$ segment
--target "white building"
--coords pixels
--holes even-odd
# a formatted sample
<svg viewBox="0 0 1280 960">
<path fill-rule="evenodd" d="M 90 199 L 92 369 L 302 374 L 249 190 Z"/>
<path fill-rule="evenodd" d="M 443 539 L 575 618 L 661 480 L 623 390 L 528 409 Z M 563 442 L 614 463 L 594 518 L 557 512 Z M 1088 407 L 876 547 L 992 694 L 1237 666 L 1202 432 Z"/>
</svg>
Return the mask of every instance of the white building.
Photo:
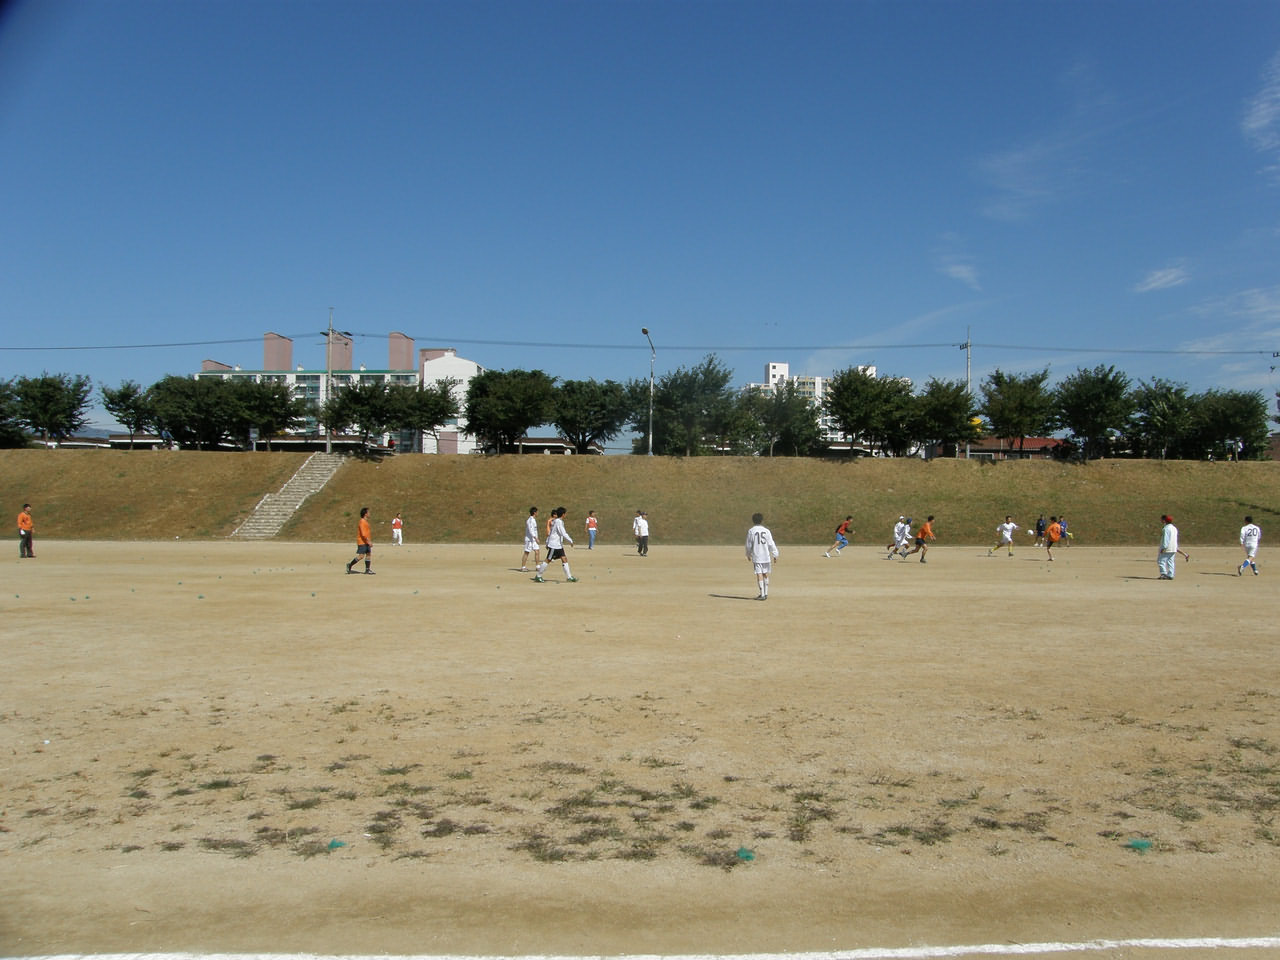
<svg viewBox="0 0 1280 960">
<path fill-rule="evenodd" d="M 414 387 L 450 378 L 456 381 L 452 392 L 462 408 L 470 380 L 485 369 L 472 361 L 460 358 L 452 348 L 419 350 L 415 366 L 414 341 L 403 333 L 393 332 L 388 337 L 388 367 L 379 369 L 354 364 L 352 339 L 335 330 L 326 349 L 326 367 L 311 370 L 292 363 L 292 340 L 274 333 L 265 333 L 263 342 L 264 358 L 262 369 L 248 369 L 206 359 L 195 379 L 253 380 L 259 382 L 279 382 L 288 385 L 296 396 L 320 406 L 344 387 L 357 383 L 378 383 Z M 467 453 L 476 451 L 475 439 L 465 433 L 465 422 L 458 416 L 439 429 L 438 436 L 408 432 L 381 437 L 383 444 L 393 439 L 400 450 L 433 453 Z M 320 427 L 311 419 L 303 431 L 318 436 Z"/>
<path fill-rule="evenodd" d="M 466 432 L 466 421 L 462 414 L 469 384 L 472 378 L 484 372 L 484 368 L 472 361 L 457 356 L 455 349 L 424 349 L 419 351 L 419 371 L 423 385 L 433 385 L 445 379 L 454 379 L 453 394 L 458 403 L 460 414 L 439 429 L 435 436 L 426 433 L 422 439 L 422 452 L 427 453 L 473 453 L 478 451 L 476 438 Z"/>
<path fill-rule="evenodd" d="M 779 387 L 791 383 L 795 384 L 797 394 L 806 397 L 818 410 L 820 428 L 824 442 L 830 445 L 844 443 L 845 439 L 834 419 L 825 413 L 823 404 L 831 377 L 801 375 L 791 376 L 788 362 L 768 362 L 765 369 L 765 379 L 763 383 L 748 383 L 746 389 L 754 389 L 771 396 Z M 877 373 L 875 365 L 866 365 L 855 368 L 874 377 Z"/>
</svg>

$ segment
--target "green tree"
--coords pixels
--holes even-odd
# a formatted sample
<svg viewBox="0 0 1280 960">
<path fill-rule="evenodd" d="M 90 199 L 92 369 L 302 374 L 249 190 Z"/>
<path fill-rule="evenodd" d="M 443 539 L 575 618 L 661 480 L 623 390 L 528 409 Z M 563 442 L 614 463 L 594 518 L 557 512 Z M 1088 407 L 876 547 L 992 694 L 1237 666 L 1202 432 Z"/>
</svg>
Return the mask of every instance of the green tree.
<svg viewBox="0 0 1280 960">
<path fill-rule="evenodd" d="M 0 448 L 19 448 L 27 445 L 28 439 L 18 418 L 16 391 L 12 382 L 8 380 L 0 380 Z"/>
<path fill-rule="evenodd" d="M 631 408 L 626 387 L 612 380 L 601 382 L 592 379 L 563 381 L 555 390 L 552 421 L 565 439 L 573 445 L 578 454 L 588 454 L 590 444 L 595 443 L 602 446 L 619 434 L 628 420 Z"/>
<path fill-rule="evenodd" d="M 391 387 L 392 418 L 391 429 L 409 431 L 416 434 L 435 433 L 440 427 L 456 419 L 460 412 L 460 405 L 453 391 L 459 381 L 448 378 L 444 378 L 429 384 L 420 384 L 415 387 L 396 385 Z"/>
<path fill-rule="evenodd" d="M 769 398 L 755 390 L 745 390 L 732 395 L 726 410 L 717 420 L 716 433 L 712 447 L 716 453 L 726 455 L 759 455 L 769 444 L 765 422 Z"/>
<path fill-rule="evenodd" d="M 375 438 L 379 438 L 388 431 L 397 414 L 397 403 L 388 384 L 381 379 L 353 382 L 340 390 L 337 408 L 343 412 L 344 426 L 353 426 L 359 435 L 363 446 L 368 446 Z"/>
<path fill-rule="evenodd" d="M 1223 459 L 1260 459 L 1266 450 L 1269 438 L 1266 401 L 1260 391 L 1219 390 L 1211 389 L 1198 397 L 1195 409 L 1192 432 L 1197 456 L 1209 455 Z"/>
<path fill-rule="evenodd" d="M 117 389 L 105 385 L 100 386 L 104 408 L 129 433 L 129 448 L 133 449 L 135 436 L 147 430 L 152 424 L 153 416 L 150 397 L 147 390 L 133 380 L 124 380 Z"/>
<path fill-rule="evenodd" d="M 272 438 L 290 432 L 305 422 L 309 412 L 309 403 L 303 398 L 297 397 L 286 383 L 274 380 L 260 381 L 249 380 L 236 382 L 239 419 L 246 434 L 249 428 L 255 428 L 270 452 Z"/>
<path fill-rule="evenodd" d="M 770 456 L 774 456 L 776 450 L 781 449 L 788 456 L 808 456 L 820 447 L 822 434 L 819 419 L 819 409 L 812 399 L 800 393 L 796 381 L 790 380 L 775 387 L 771 395 L 762 397 L 761 415 L 763 447 Z"/>
<path fill-rule="evenodd" d="M 1178 455 L 1186 446 L 1193 428 L 1196 400 L 1183 385 L 1156 378 L 1148 382 L 1142 383 L 1132 391 L 1133 409 L 1126 432 L 1135 453 L 1145 457 L 1156 457 L 1161 460 Z"/>
<path fill-rule="evenodd" d="M 549 422 L 554 415 L 555 385 L 553 378 L 539 370 L 518 370 L 502 371 L 486 370 L 470 380 L 464 408 L 468 432 L 475 436 L 483 449 L 497 453 L 518 448 L 519 441 L 534 427 Z"/>
<path fill-rule="evenodd" d="M 724 432 L 734 407 L 734 395 L 729 385 L 733 372 L 710 353 L 697 365 L 665 374 L 656 382 L 653 398 L 653 452 L 658 455 L 691 456 L 714 452 L 718 439 Z M 632 381 L 627 389 L 632 401 L 631 420 L 640 434 L 633 448 L 642 453 L 647 450 L 649 381 Z"/>
<path fill-rule="evenodd" d="M 1053 394 L 1047 389 L 1048 369 L 1027 375 L 1008 374 L 997 368 L 983 382 L 980 387 L 983 399 L 977 410 L 986 418 L 992 435 L 1012 442 L 1016 439 L 1019 452 L 1023 450 L 1025 437 L 1045 435 L 1053 429 L 1055 409 Z"/>
<path fill-rule="evenodd" d="M 851 368 L 837 372 L 831 379 L 824 402 L 827 412 L 835 421 L 842 435 L 852 443 L 861 442 L 896 456 L 906 455 L 911 449 L 916 407 L 909 380 L 895 377 L 878 377 L 863 368 Z"/>
<path fill-rule="evenodd" d="M 981 433 L 974 421 L 975 407 L 974 400 L 964 381 L 930 379 L 916 400 L 915 419 L 913 426 L 913 435 L 927 450 L 977 439 Z"/>
<path fill-rule="evenodd" d="M 167 375 L 148 389 L 154 424 L 164 438 L 173 440 L 184 448 L 213 449 L 232 439 L 238 413 L 238 405 L 231 382 L 220 379 Z"/>
<path fill-rule="evenodd" d="M 18 377 L 14 383 L 17 417 L 18 422 L 42 437 L 46 444 L 51 440 L 60 440 L 70 436 L 87 423 L 86 413 L 92 390 L 91 379 L 86 375 L 50 374 L 46 371 L 39 377 Z"/>
<path fill-rule="evenodd" d="M 1133 408 L 1133 402 L 1129 392 L 1130 381 L 1127 375 L 1112 366 L 1099 365 L 1090 370 L 1080 369 L 1060 382 L 1053 394 L 1058 422 L 1070 431 L 1075 439 L 1079 441 L 1086 460 L 1099 458 L 1107 454 L 1113 434 L 1120 432 L 1128 422 Z"/>
</svg>

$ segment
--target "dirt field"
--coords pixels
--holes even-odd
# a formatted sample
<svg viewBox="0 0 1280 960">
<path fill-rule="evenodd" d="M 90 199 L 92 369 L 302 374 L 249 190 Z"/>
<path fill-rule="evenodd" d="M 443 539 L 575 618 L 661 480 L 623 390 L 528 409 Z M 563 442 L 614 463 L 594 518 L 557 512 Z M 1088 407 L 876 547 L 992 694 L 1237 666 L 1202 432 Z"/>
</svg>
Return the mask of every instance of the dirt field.
<svg viewBox="0 0 1280 960">
<path fill-rule="evenodd" d="M 1280 589 L 1261 552 L 1262 576 L 1235 577 L 1236 550 L 1195 548 L 1173 583 L 1156 581 L 1154 546 L 1061 549 L 1054 564 L 1024 543 L 1012 559 L 969 547 L 935 547 L 927 562 L 887 560 L 865 543 L 825 560 L 822 545 L 783 543 L 768 602 L 755 602 L 752 570 L 737 548 L 654 546 L 647 560 L 616 542 L 571 555 L 577 583 L 535 583 L 518 571 L 519 545 L 377 547 L 373 577 L 344 575 L 348 544 L 89 543 L 38 539 L 36 560 L 5 560 L 0 725 L 0 954 L 182 950 L 231 952 L 573 954 L 842 950 L 857 947 L 1134 937 L 1266 936 L 1280 931 Z"/>
</svg>

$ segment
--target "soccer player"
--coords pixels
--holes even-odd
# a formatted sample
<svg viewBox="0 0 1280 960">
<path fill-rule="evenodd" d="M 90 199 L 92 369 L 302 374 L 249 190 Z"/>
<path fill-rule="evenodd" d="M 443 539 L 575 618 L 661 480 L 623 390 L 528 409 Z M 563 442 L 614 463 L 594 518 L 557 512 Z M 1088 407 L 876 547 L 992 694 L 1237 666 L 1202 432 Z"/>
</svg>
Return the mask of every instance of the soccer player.
<svg viewBox="0 0 1280 960">
<path fill-rule="evenodd" d="M 529 514 L 525 524 L 524 549 L 522 560 L 521 572 L 528 572 L 527 561 L 531 553 L 536 567 L 539 563 L 539 547 L 537 517 L 538 510 L 537 506 L 530 506 Z"/>
<path fill-rule="evenodd" d="M 637 539 L 638 552 L 640 556 L 647 557 L 648 553 L 650 530 L 646 512 L 639 511 L 635 523 L 635 527 Z"/>
<path fill-rule="evenodd" d="M 1063 533 L 1062 528 L 1056 516 L 1051 516 L 1050 521 L 1044 532 L 1044 545 L 1046 549 L 1047 559 L 1053 562 L 1052 549 L 1063 539 Z"/>
<path fill-rule="evenodd" d="M 763 515 L 755 512 L 752 518 L 752 525 L 747 532 L 745 546 L 746 558 L 753 563 L 758 589 L 757 600 L 767 600 L 769 593 L 769 578 L 772 563 L 778 559 L 779 552 L 770 530 L 763 525 Z"/>
<path fill-rule="evenodd" d="M 835 531 L 835 541 L 828 551 L 824 553 L 824 557 L 830 558 L 833 550 L 838 558 L 842 549 L 848 546 L 848 536 L 853 532 L 849 530 L 852 517 L 849 514 L 837 527 Z"/>
<path fill-rule="evenodd" d="M 1159 579 L 1166 580 L 1172 580 L 1175 576 L 1175 563 L 1178 550 L 1178 531 L 1170 515 L 1162 515 L 1161 520 L 1163 525 L 1160 545 L 1158 549 L 1158 559 Z"/>
<path fill-rule="evenodd" d="M 397 513 L 393 519 L 391 524 L 393 545 L 399 546 L 403 544 L 402 533 L 403 524 L 400 512 Z"/>
<path fill-rule="evenodd" d="M 24 503 L 22 509 L 18 515 L 17 520 L 19 539 L 19 558 L 35 558 L 33 550 L 33 519 L 30 512 L 31 507 L 30 503 Z"/>
<path fill-rule="evenodd" d="M 910 536 L 911 518 L 900 515 L 893 529 L 893 542 L 887 546 L 886 560 L 897 554 L 905 556 L 905 552 Z"/>
<path fill-rule="evenodd" d="M 1256 555 L 1261 537 L 1261 530 L 1253 521 L 1252 516 L 1245 516 L 1245 524 L 1240 531 L 1240 542 L 1244 550 L 1245 557 L 1244 562 L 1238 567 L 1238 575 L 1242 576 L 1246 567 L 1251 568 L 1254 575 L 1258 575 L 1258 568 L 1256 562 Z"/>
<path fill-rule="evenodd" d="M 590 510 L 586 519 L 585 525 L 588 536 L 588 550 L 592 550 L 596 539 L 598 527 L 598 521 L 595 515 L 595 510 Z"/>
<path fill-rule="evenodd" d="M 997 543 L 987 552 L 989 556 L 1002 547 L 1007 547 L 1008 556 L 1013 556 L 1013 532 L 1019 528 L 1010 515 L 1006 515 L 1004 523 L 1000 524 L 996 529 L 998 537 Z"/>
<path fill-rule="evenodd" d="M 1047 523 L 1043 512 L 1037 520 L 1035 526 L 1035 535 L 1034 546 L 1038 547 L 1044 545 L 1044 540 L 1047 527 Z"/>
<path fill-rule="evenodd" d="M 574 541 L 568 534 L 563 522 L 563 518 L 568 511 L 564 506 L 552 510 L 550 531 L 546 539 L 547 553 L 546 561 L 537 566 L 536 582 L 544 582 L 542 574 L 551 561 L 559 559 L 568 582 L 577 582 L 577 578 L 573 577 L 564 547 L 565 543 L 572 545 Z"/>
<path fill-rule="evenodd" d="M 925 555 L 928 549 L 926 541 L 937 540 L 931 528 L 934 515 L 929 515 L 917 532 L 914 542 L 914 547 L 908 552 L 903 554 L 903 559 L 917 552 L 921 552 L 920 563 L 926 563 Z"/>
<path fill-rule="evenodd" d="M 371 527 L 369 517 L 370 509 L 362 506 L 357 527 L 357 554 L 346 566 L 346 574 L 353 573 L 352 567 L 363 557 L 365 566 L 364 573 L 371 575 L 372 540 Z"/>
</svg>

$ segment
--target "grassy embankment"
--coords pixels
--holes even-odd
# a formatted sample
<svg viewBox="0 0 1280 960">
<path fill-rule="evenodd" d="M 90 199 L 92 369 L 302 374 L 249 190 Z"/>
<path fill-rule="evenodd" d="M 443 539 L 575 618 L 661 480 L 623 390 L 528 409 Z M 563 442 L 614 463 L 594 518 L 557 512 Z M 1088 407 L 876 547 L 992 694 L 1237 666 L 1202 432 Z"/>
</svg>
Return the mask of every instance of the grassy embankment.
<svg viewBox="0 0 1280 960">
<path fill-rule="evenodd" d="M 360 506 L 370 506 L 379 540 L 389 540 L 389 518 L 402 511 L 408 542 L 518 542 L 528 507 L 568 506 L 569 532 L 578 537 L 587 509 L 597 510 L 603 543 L 629 542 L 631 518 L 638 507 L 649 512 L 654 543 L 709 544 L 738 542 L 754 511 L 762 511 L 781 544 L 827 545 L 837 520 L 853 513 L 857 544 L 884 544 L 897 514 L 934 515 L 940 544 L 982 544 L 1007 512 L 1028 526 L 1040 512 L 1066 514 L 1079 544 L 1155 542 L 1161 512 L 1173 513 L 1187 544 L 1230 544 L 1246 512 L 1267 530 L 1280 518 L 1280 464 L 1105 461 L 1077 467 L 1047 462 L 984 464 L 974 461 L 865 460 L 834 462 L 787 459 L 503 456 L 498 458 L 403 455 L 378 461 L 351 460 L 286 526 L 281 539 L 322 542 L 350 541 Z M 24 500 L 34 503 L 37 539 L 216 539 L 229 535 L 265 493 L 277 491 L 305 459 L 301 454 L 25 450 L 0 452 L 0 504 L 15 517 Z"/>
</svg>

